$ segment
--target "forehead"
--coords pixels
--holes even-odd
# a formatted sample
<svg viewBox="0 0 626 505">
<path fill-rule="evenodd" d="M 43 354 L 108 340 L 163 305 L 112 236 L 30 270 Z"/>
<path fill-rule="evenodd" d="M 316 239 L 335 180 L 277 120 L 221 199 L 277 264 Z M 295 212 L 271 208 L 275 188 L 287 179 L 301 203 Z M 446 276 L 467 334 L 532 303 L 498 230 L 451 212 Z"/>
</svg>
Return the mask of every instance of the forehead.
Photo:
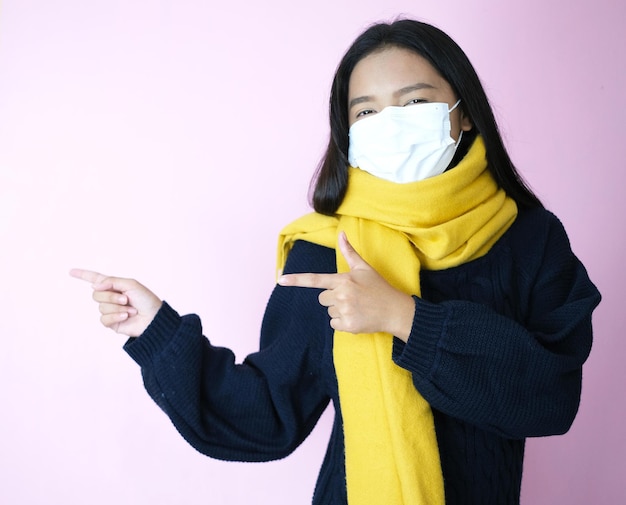
<svg viewBox="0 0 626 505">
<path fill-rule="evenodd" d="M 355 66 L 349 80 L 349 97 L 372 94 L 377 90 L 381 91 L 386 88 L 393 89 L 399 89 L 406 86 L 421 82 L 429 84 L 436 88 L 449 88 L 449 85 L 430 62 L 420 55 L 408 49 L 392 46 L 374 52 L 361 59 Z"/>
</svg>

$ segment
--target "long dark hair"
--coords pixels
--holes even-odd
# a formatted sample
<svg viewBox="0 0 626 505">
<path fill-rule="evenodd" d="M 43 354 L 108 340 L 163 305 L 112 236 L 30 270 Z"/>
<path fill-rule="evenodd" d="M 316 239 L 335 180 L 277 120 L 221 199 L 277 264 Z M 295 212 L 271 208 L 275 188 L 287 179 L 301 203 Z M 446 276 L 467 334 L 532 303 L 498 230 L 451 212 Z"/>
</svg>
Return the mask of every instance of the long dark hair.
<svg viewBox="0 0 626 505">
<path fill-rule="evenodd" d="M 484 138 L 489 168 L 498 184 L 522 207 L 535 207 L 543 205 L 518 173 L 505 148 L 488 99 L 478 76 L 464 52 L 447 34 L 431 25 L 410 19 L 402 19 L 393 22 L 373 25 L 357 38 L 342 59 L 337 69 L 332 85 L 329 110 L 330 122 L 330 141 L 312 183 L 312 205 L 317 212 L 329 215 L 334 214 L 344 198 L 348 182 L 348 133 L 349 129 L 348 110 L 348 91 L 349 79 L 356 64 L 366 56 L 385 47 L 400 47 L 413 51 L 426 59 L 451 86 L 457 97 L 461 99 L 460 106 L 473 124 L 472 130 L 464 133 L 451 166 L 455 165 L 466 153 L 478 133 Z"/>
</svg>

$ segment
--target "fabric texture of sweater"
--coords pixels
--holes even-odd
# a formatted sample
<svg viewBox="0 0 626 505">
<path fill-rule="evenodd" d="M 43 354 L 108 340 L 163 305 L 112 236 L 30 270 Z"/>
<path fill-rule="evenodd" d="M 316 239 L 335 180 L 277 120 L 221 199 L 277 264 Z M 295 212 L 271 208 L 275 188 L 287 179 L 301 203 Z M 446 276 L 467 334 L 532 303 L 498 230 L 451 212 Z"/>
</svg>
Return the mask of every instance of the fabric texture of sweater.
<svg viewBox="0 0 626 505">
<path fill-rule="evenodd" d="M 414 385 L 433 408 L 447 504 L 519 504 L 525 438 L 561 434 L 569 429 L 579 407 L 583 363 L 590 352 L 592 339 L 591 316 L 601 297 L 571 249 L 565 231 L 556 217 L 543 209 L 521 210 L 516 221 L 484 257 L 444 271 L 421 271 L 421 297 L 414 297 L 416 308 L 412 329 L 407 344 L 395 338 L 391 360 L 412 373 Z M 261 329 L 260 349 L 238 365 L 231 350 L 213 345 L 204 335 L 197 315 L 179 316 L 166 302 L 143 335 L 126 343 L 125 350 L 140 365 L 146 389 L 184 437 L 197 450 L 213 458 L 237 461 L 265 461 L 287 457 L 308 435 L 331 400 L 335 409 L 334 425 L 313 498 L 313 504 L 347 504 L 342 421 L 332 354 L 333 333 L 326 310 L 316 301 L 320 290 L 277 286 L 269 299 Z M 290 252 L 284 273 L 312 272 L 327 273 L 336 271 L 335 250 L 299 240 Z"/>
</svg>

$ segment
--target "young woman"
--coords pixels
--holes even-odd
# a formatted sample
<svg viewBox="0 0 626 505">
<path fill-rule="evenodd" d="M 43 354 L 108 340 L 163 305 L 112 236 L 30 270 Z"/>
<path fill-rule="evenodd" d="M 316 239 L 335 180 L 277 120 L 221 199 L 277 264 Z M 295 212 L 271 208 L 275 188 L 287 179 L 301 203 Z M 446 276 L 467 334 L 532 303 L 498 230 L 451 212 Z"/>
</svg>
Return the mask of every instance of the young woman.
<svg viewBox="0 0 626 505">
<path fill-rule="evenodd" d="M 582 366 L 591 349 L 591 315 L 601 297 L 572 251 L 562 225 L 523 183 L 504 147 L 487 98 L 476 73 L 462 50 L 442 31 L 411 19 L 373 26 L 357 38 L 340 63 L 334 79 L 330 103 L 330 143 L 315 179 L 312 213 L 287 226 L 280 235 L 278 260 L 283 272 L 268 304 L 261 330 L 260 350 L 236 366 L 231 350 L 211 345 L 195 315 L 182 316 L 138 282 L 75 269 L 71 274 L 92 283 L 104 325 L 131 337 L 124 348 L 141 367 L 146 388 L 191 445 L 212 458 L 258 462 L 287 456 L 307 437 L 330 400 L 335 408 L 334 428 L 312 501 L 317 504 L 516 504 L 519 500 L 525 438 L 566 433 L 579 406 Z"/>
</svg>

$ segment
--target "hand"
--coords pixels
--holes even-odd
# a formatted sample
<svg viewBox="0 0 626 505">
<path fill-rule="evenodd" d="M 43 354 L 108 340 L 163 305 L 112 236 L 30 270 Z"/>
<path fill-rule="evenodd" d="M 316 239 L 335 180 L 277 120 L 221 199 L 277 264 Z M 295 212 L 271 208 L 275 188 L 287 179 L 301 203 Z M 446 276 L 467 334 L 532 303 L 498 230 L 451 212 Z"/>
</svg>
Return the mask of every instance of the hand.
<svg viewBox="0 0 626 505">
<path fill-rule="evenodd" d="M 333 329 L 353 333 L 388 332 L 406 341 L 410 333 L 414 315 L 415 305 L 411 296 L 393 287 L 370 266 L 354 249 L 343 232 L 339 235 L 339 248 L 347 262 L 350 270 L 346 273 L 330 274 L 289 274 L 281 276 L 278 281 L 278 285 L 312 288 L 321 288 L 325 290 L 319 296 L 319 303 L 327 308 L 331 319 L 330 324 Z"/>
<path fill-rule="evenodd" d="M 69 274 L 74 277 L 92 283 L 93 298 L 99 305 L 102 324 L 118 333 L 133 337 L 141 335 L 156 315 L 162 304 L 161 300 L 144 286 L 134 280 L 107 276 L 88 270 L 72 269 Z"/>
</svg>

